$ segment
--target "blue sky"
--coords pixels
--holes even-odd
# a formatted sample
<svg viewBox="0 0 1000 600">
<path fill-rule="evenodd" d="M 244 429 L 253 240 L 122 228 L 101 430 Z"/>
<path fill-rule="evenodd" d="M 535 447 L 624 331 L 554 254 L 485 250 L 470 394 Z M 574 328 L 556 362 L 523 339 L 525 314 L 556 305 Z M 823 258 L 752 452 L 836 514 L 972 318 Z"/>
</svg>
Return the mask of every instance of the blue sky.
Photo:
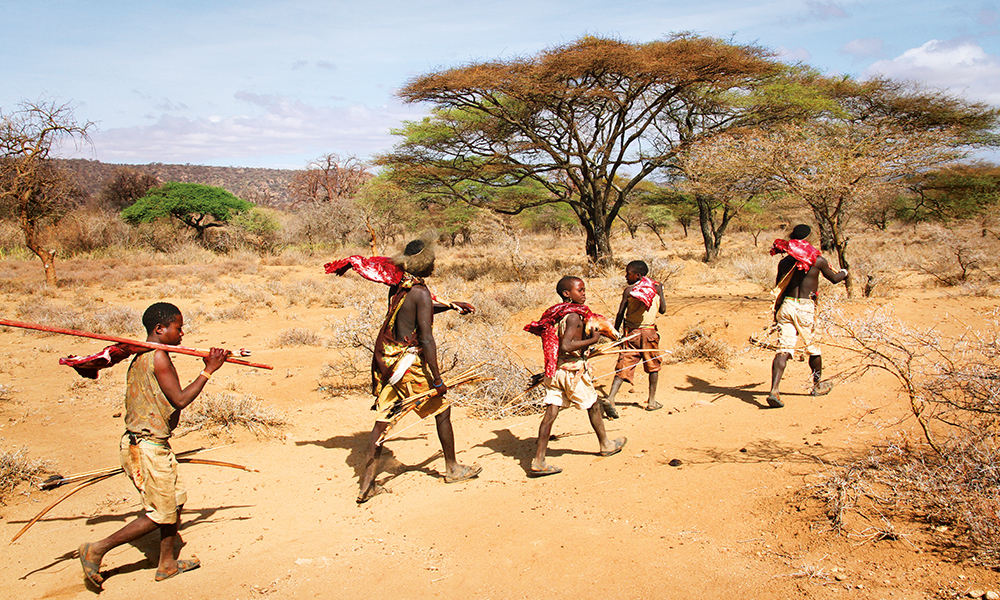
<svg viewBox="0 0 1000 600">
<path fill-rule="evenodd" d="M 184 163 L 229 166 L 299 168 L 328 151 L 364 159 L 393 145 L 390 129 L 426 113 L 427 106 L 401 104 L 393 92 L 415 75 L 474 61 L 526 55 L 591 34 L 644 42 L 682 31 L 729 38 L 738 43 L 756 43 L 779 52 L 786 60 L 806 62 L 829 74 L 844 73 L 863 78 L 878 74 L 924 82 L 976 100 L 1000 105 L 1000 2 L 774 0 L 755 3 L 735 0 L 621 0 L 617 2 L 582 0 L 509 0 L 501 2 L 410 0 L 327 1 L 279 0 L 126 2 L 121 0 L 0 0 L 0 111 L 9 112 L 22 100 L 70 102 L 78 120 L 96 122 L 92 147 L 63 154 L 115 163 Z"/>
</svg>

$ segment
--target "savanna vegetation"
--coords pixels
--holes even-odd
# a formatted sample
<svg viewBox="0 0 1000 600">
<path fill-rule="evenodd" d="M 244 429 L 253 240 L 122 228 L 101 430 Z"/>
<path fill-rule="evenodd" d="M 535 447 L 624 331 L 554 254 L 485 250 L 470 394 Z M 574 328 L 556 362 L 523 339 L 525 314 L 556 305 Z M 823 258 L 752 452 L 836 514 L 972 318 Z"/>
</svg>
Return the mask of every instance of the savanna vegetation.
<svg viewBox="0 0 1000 600">
<path fill-rule="evenodd" d="M 255 283 L 229 281 L 225 276 L 279 266 L 318 266 L 335 255 L 391 253 L 399 241 L 419 230 L 435 227 L 455 258 L 439 264 L 440 284 L 480 308 L 472 319 L 442 322 L 439 346 L 443 364 L 458 370 L 489 356 L 486 369 L 496 380 L 473 395 L 456 390 L 455 396 L 484 416 L 530 412 L 534 398 L 521 392 L 531 367 L 501 343 L 515 314 L 552 300 L 551 283 L 566 272 L 583 273 L 608 289 L 616 287 L 623 258 L 647 260 L 655 277 L 668 283 L 683 268 L 697 269 L 703 284 L 749 281 L 763 292 L 775 283 L 766 243 L 800 220 L 815 224 L 823 248 L 850 272 L 848 295 L 892 296 L 904 288 L 939 289 L 957 295 L 995 297 L 1000 273 L 1000 234 L 996 228 L 1000 167 L 969 156 L 993 143 L 999 109 L 906 82 L 824 77 L 805 67 L 785 65 L 764 48 L 689 34 L 643 44 L 587 37 L 528 57 L 469 64 L 416 77 L 400 89 L 403 100 L 430 105 L 429 117 L 401 125 L 398 145 L 370 165 L 330 153 L 278 179 L 231 181 L 225 190 L 179 176 L 168 180 L 136 167 L 114 167 L 99 184 L 82 184 L 51 154 L 57 142 L 86 143 L 92 124 L 78 121 L 69 105 L 27 102 L 0 117 L 0 292 L 22 301 L 9 303 L 12 317 L 124 334 L 136 315 L 50 299 L 66 289 L 109 289 L 134 280 L 157 280 L 160 286 L 211 287 L 231 300 L 191 309 L 191 324 L 249 318 L 260 311 L 316 305 L 352 309 L 351 316 L 331 318 L 322 331 L 296 327 L 283 330 L 270 342 L 274 347 L 315 346 L 334 348 L 337 355 L 317 377 L 317 387 L 336 395 L 364 387 L 372 336 L 385 300 L 382 291 L 348 279 L 287 280 L 268 274 Z M 898 378 L 925 437 L 873 446 L 867 461 L 838 466 L 818 494 L 829 500 L 831 525 L 844 530 L 850 510 L 890 518 L 884 503 L 907 501 L 925 518 L 954 527 L 975 546 L 970 553 L 994 565 L 1000 555 L 1000 515 L 996 511 L 996 327 L 945 339 L 930 329 L 914 330 L 876 316 L 863 323 L 843 318 L 830 325 L 858 361 L 853 374 L 881 368 Z M 675 344 L 673 361 L 705 360 L 725 370 L 740 349 L 724 342 L 710 323 L 694 323 Z M 213 414 L 192 414 L 191 428 L 209 422 L 271 430 L 285 421 L 242 396 L 219 398 Z M 39 470 L 18 451 L 3 458 L 15 478 Z M 246 425 L 241 416 L 250 405 L 260 416 Z M 695 228 L 701 235 L 697 252 L 686 239 Z M 892 535 L 891 526 L 881 526 L 869 535 Z M 36 278 L 28 266 L 37 259 L 43 264 Z"/>
</svg>

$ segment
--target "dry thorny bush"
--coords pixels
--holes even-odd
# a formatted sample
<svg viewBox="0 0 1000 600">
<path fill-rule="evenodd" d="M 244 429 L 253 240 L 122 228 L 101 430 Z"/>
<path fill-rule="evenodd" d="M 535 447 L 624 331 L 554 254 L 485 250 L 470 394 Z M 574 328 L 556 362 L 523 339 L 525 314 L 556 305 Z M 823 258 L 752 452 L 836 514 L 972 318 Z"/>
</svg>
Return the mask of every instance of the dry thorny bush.
<svg viewBox="0 0 1000 600">
<path fill-rule="evenodd" d="M 46 461 L 29 458 L 27 448 L 22 448 L 15 450 L 0 450 L 0 504 L 21 482 L 30 481 L 47 471 L 49 465 Z"/>
<path fill-rule="evenodd" d="M 671 357 L 674 362 L 684 362 L 690 360 L 702 360 L 710 362 L 720 369 L 725 370 L 729 368 L 734 354 L 732 347 L 726 342 L 712 336 L 717 332 L 703 322 L 688 326 L 678 345 L 673 348 Z"/>
<path fill-rule="evenodd" d="M 523 393 L 531 372 L 510 349 L 502 343 L 506 322 L 503 316 L 512 314 L 503 306 L 520 307 L 522 302 L 515 300 L 517 294 L 503 294 L 491 300 L 493 311 L 483 309 L 485 297 L 472 297 L 477 304 L 477 315 L 462 316 L 449 312 L 436 315 L 435 336 L 442 375 L 446 382 L 450 373 L 459 373 L 478 364 L 477 372 L 486 380 L 450 389 L 448 393 L 454 404 L 468 407 L 475 416 L 495 418 L 531 412 L 538 397 L 538 392 Z M 338 352 L 336 360 L 325 365 L 320 374 L 319 388 L 332 396 L 350 392 L 364 392 L 370 387 L 370 369 L 375 333 L 384 316 L 385 298 L 380 289 L 375 289 L 367 295 L 352 302 L 357 314 L 347 317 L 330 319 L 328 323 L 330 346 Z"/>
<path fill-rule="evenodd" d="M 275 409 L 262 404 L 259 398 L 250 394 L 240 394 L 227 391 L 216 394 L 205 394 L 187 409 L 183 411 L 177 434 L 181 435 L 193 431 L 202 431 L 213 437 L 220 435 L 224 432 L 232 434 L 235 427 L 245 428 L 258 436 L 271 436 L 288 424 L 285 416 Z"/>
<path fill-rule="evenodd" d="M 936 327 L 915 328 L 906 326 L 886 311 L 873 311 L 861 319 L 834 318 L 833 329 L 838 333 L 835 343 L 851 351 L 854 358 L 845 375 L 854 378 L 874 368 L 889 372 L 899 381 L 922 435 L 919 439 L 898 438 L 873 446 L 865 459 L 833 469 L 815 489 L 826 503 L 832 527 L 862 541 L 900 538 L 892 519 L 917 519 L 941 532 L 950 529 L 954 534 L 947 539 L 954 549 L 992 566 L 1000 566 L 1000 379 L 997 374 L 1000 352 L 1000 328 L 994 317 L 983 332 L 964 328 L 958 336 L 946 336 Z M 858 515 L 866 527 L 851 529 L 849 515 Z"/>
</svg>

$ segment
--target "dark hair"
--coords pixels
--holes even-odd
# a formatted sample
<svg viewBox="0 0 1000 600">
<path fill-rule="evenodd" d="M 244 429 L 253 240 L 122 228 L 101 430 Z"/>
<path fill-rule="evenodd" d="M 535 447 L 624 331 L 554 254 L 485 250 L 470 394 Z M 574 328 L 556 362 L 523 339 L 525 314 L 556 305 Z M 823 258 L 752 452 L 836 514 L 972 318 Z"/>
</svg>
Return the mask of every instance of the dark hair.
<svg viewBox="0 0 1000 600">
<path fill-rule="evenodd" d="M 793 240 L 801 240 L 807 238 L 811 232 L 811 228 L 807 225 L 803 224 L 799 224 L 794 227 L 789 237 Z"/>
<path fill-rule="evenodd" d="M 404 254 L 407 256 L 413 256 L 423 251 L 427 244 L 422 240 L 418 239 L 409 242 L 404 249 Z"/>
<path fill-rule="evenodd" d="M 626 270 L 635 273 L 642 277 L 647 276 L 649 271 L 648 266 L 644 261 L 638 260 L 629 262 L 626 266 Z"/>
<path fill-rule="evenodd" d="M 157 302 L 148 307 L 144 313 L 142 318 L 142 322 L 148 334 L 153 332 L 157 325 L 167 326 L 182 314 L 178 307 L 170 303 L 162 302 Z"/>
<path fill-rule="evenodd" d="M 558 282 L 556 288 L 557 294 L 563 299 L 563 292 L 571 290 L 572 282 L 577 281 L 582 281 L 581 277 L 571 276 L 563 276 Z"/>
</svg>

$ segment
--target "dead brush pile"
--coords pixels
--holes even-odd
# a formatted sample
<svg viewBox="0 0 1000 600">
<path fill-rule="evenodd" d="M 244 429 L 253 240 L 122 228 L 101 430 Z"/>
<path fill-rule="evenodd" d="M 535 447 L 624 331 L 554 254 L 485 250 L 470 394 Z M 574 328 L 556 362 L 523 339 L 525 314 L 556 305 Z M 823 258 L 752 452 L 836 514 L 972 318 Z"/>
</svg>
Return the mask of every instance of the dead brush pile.
<svg viewBox="0 0 1000 600">
<path fill-rule="evenodd" d="M 683 362 L 693 360 L 701 360 L 710 362 L 720 369 L 727 370 L 730 366 L 735 353 L 732 347 L 725 341 L 713 336 L 718 332 L 718 328 L 712 328 L 703 321 L 687 328 L 678 345 L 673 348 L 671 358 L 675 362 Z"/>
<path fill-rule="evenodd" d="M 47 471 L 49 467 L 49 463 L 43 460 L 28 458 L 28 449 L 23 447 L 16 450 L 0 450 L 0 504 L 4 504 L 4 499 L 12 493 L 20 483 L 34 480 Z"/>
<path fill-rule="evenodd" d="M 263 405 L 258 397 L 248 394 L 239 394 L 231 392 L 223 392 L 216 394 L 205 394 L 183 412 L 178 429 L 178 436 L 193 431 L 202 431 L 215 438 L 225 432 L 231 434 L 235 428 L 245 428 L 259 437 L 268 437 L 274 435 L 289 423 L 285 416 L 274 408 Z"/>
<path fill-rule="evenodd" d="M 987 331 L 967 330 L 958 337 L 948 337 L 931 328 L 916 329 L 905 326 L 886 312 L 876 311 L 859 320 L 835 320 L 839 344 L 853 351 L 855 359 L 848 374 L 857 377 L 871 369 L 886 370 L 898 379 L 922 435 L 918 440 L 901 437 L 872 446 L 866 458 L 832 469 L 812 491 L 826 503 L 830 526 L 856 540 L 870 541 L 903 537 L 903 524 L 927 528 L 940 546 L 959 550 L 961 555 L 994 567 L 1000 567 L 1000 376 L 1000 328 L 994 320 Z"/>
<path fill-rule="evenodd" d="M 494 297 L 474 295 L 472 299 L 477 308 L 477 314 L 464 316 L 448 311 L 435 316 L 435 340 L 437 345 L 439 367 L 446 381 L 450 373 L 458 373 L 481 363 L 477 370 L 487 381 L 472 383 L 450 389 L 448 394 L 455 405 L 468 407 L 476 417 L 495 418 L 533 412 L 534 394 L 522 394 L 531 373 L 502 342 L 512 308 L 520 308 L 524 297 L 535 296 L 524 288 L 526 293 L 501 293 Z M 371 389 L 370 369 L 375 335 L 384 318 L 385 304 L 384 288 L 377 287 L 352 303 L 357 314 L 347 317 L 330 319 L 327 324 L 328 346 L 336 352 L 336 358 L 322 368 L 319 379 L 319 389 L 335 397 L 348 393 L 365 393 Z"/>
</svg>

